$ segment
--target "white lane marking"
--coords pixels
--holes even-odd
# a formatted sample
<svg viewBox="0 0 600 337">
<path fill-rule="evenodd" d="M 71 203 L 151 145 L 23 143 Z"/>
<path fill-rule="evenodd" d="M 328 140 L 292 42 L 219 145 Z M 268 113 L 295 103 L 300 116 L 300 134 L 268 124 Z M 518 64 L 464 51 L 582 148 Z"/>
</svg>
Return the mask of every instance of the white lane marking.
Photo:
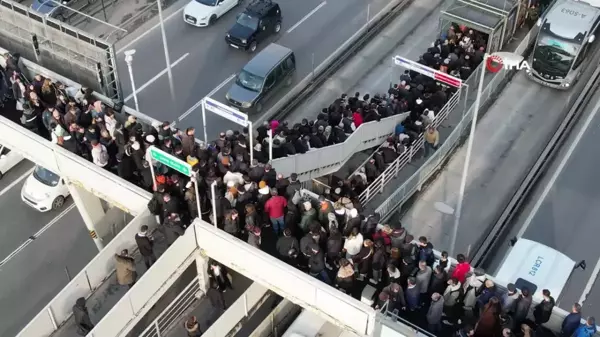
<svg viewBox="0 0 600 337">
<path fill-rule="evenodd" d="M 582 306 L 583 304 L 591 290 L 597 278 L 600 273 L 600 259 L 599 259 L 595 266 L 595 267 L 583 291 L 578 303 Z"/>
<path fill-rule="evenodd" d="M 182 121 L 185 118 L 201 105 L 203 99 L 201 99 L 178 118 L 178 121 Z"/>
<path fill-rule="evenodd" d="M 201 106 L 202 100 L 203 99 L 201 99 L 180 116 L 179 116 L 177 120 L 172 123 L 172 125 L 174 125 L 178 122 L 182 121 L 184 119 L 200 106 Z M 222 88 L 234 78 L 235 78 L 236 74 L 232 74 L 221 83 L 204 97 L 210 97 L 220 90 Z"/>
<path fill-rule="evenodd" d="M 286 31 L 286 33 L 290 33 L 303 23 L 305 21 L 318 11 L 320 9 L 328 3 L 325 1 L 324 1 L 321 3 L 315 8 L 310 12 L 303 17 L 303 18 L 290 28 Z"/>
<path fill-rule="evenodd" d="M 10 184 L 0 191 L 0 196 L 1 196 L 7 192 L 13 187 L 18 184 L 24 179 L 26 178 L 34 171 L 35 167 L 33 167 L 27 171 L 22 175 L 12 182 Z"/>
<path fill-rule="evenodd" d="M 30 244 L 59 220 L 69 212 L 76 206 L 74 202 L 70 206 L 65 209 L 37 232 L 33 235 L 28 238 L 27 240 L 0 262 L 0 267 L 7 263 L 11 259 L 15 256 Z"/>
<path fill-rule="evenodd" d="M 159 27 L 160 26 L 160 22 L 158 22 L 158 23 L 128 43 L 124 46 L 117 50 L 116 54 L 120 54 L 126 50 L 131 46 L 137 42 L 155 29 Z M 162 20 L 166 23 L 169 20 L 176 15 L 177 15 L 182 11 L 184 10 L 185 6 L 184 6 L 179 9 Z"/>
<path fill-rule="evenodd" d="M 157 80 L 162 76 L 168 72 L 168 69 L 165 68 L 159 73 L 151 79 L 138 88 L 136 90 L 137 95 L 138 94 L 146 88 Z M 188 56 L 190 55 L 190 53 L 186 53 L 176 60 L 171 64 L 171 68 L 172 68 L 182 61 Z M 126 97 L 125 102 L 130 101 L 133 97 L 133 93 Z"/>
<path fill-rule="evenodd" d="M 580 130 L 577 134 L 573 142 L 569 147 L 567 152 L 560 162 L 558 167 L 545 187 L 542 194 L 535 204 L 532 210 L 529 214 L 524 224 L 517 234 L 517 238 L 521 238 L 531 223 L 534 217 L 537 213 L 543 202 L 547 196 L 572 155 L 597 113 L 600 108 L 600 99 L 596 104 Z"/>
<path fill-rule="evenodd" d="M 222 88 L 229 82 L 234 78 L 235 78 L 236 74 L 234 73 L 227 78 L 210 92 L 206 96 L 206 97 L 210 97 L 212 96 Z"/>
</svg>

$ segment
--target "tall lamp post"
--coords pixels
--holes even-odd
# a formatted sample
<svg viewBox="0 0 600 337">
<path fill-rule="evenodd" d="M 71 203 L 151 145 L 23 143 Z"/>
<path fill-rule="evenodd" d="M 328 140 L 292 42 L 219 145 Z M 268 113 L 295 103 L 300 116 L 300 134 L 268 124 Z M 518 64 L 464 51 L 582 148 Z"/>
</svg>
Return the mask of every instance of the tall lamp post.
<svg viewBox="0 0 600 337">
<path fill-rule="evenodd" d="M 135 49 L 131 49 L 124 52 L 125 56 L 125 60 L 128 68 L 133 94 L 133 95 L 136 111 L 140 111 L 137 94 L 132 68 L 133 55 L 134 55 L 136 51 Z"/>
<path fill-rule="evenodd" d="M 476 98 L 474 105 L 474 109 L 468 141 L 466 156 L 464 162 L 457 204 L 454 221 L 454 225 L 452 230 L 450 252 L 451 256 L 456 257 L 455 247 L 462 210 L 468 172 L 470 164 L 470 161 L 475 134 L 478 115 L 483 87 L 484 77 L 485 76 L 487 59 L 490 55 L 485 54 L 482 62 Z"/>
<path fill-rule="evenodd" d="M 170 59 L 168 48 L 167 40 L 164 26 L 164 22 L 162 12 L 162 0 L 157 0 L 158 12 L 160 25 L 165 57 L 166 62 L 166 66 L 168 77 L 170 89 L 171 97 L 174 104 L 176 102 L 174 86 L 173 78 Z"/>
</svg>

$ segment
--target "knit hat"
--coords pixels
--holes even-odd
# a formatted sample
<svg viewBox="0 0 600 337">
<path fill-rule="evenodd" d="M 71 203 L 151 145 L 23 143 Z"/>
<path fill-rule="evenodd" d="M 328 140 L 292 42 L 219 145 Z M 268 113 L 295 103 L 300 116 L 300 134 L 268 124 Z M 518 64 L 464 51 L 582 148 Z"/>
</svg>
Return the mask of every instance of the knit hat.
<svg viewBox="0 0 600 337">
<path fill-rule="evenodd" d="M 258 187 L 259 185 L 259 189 L 261 189 L 267 187 L 267 183 L 264 181 L 260 181 Z"/>
</svg>

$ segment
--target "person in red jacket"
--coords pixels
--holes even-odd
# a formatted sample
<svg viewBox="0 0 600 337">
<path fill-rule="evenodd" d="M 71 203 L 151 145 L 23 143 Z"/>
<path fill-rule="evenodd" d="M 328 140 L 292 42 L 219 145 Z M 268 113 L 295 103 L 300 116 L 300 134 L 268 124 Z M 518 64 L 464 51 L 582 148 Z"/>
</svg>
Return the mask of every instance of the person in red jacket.
<svg viewBox="0 0 600 337">
<path fill-rule="evenodd" d="M 469 263 L 463 254 L 458 254 L 457 259 L 458 263 L 451 276 L 451 278 L 456 278 L 461 284 L 465 282 L 466 276 L 470 271 L 471 267 Z"/>
<path fill-rule="evenodd" d="M 391 244 L 391 239 L 390 235 L 392 232 L 392 230 L 390 226 L 386 224 L 387 225 L 384 225 L 382 229 L 373 234 L 373 241 L 376 242 L 381 239 L 383 243 L 388 248 Z"/>
<path fill-rule="evenodd" d="M 358 128 L 363 122 L 363 118 L 360 112 L 359 111 L 355 111 L 352 116 L 355 127 Z"/>
<path fill-rule="evenodd" d="M 284 219 L 285 213 L 285 209 L 287 206 L 287 200 L 283 196 L 279 196 L 276 188 L 272 188 L 270 192 L 271 196 L 265 204 L 264 209 L 268 215 L 272 224 L 276 235 L 280 235 L 283 231 L 285 227 Z"/>
</svg>

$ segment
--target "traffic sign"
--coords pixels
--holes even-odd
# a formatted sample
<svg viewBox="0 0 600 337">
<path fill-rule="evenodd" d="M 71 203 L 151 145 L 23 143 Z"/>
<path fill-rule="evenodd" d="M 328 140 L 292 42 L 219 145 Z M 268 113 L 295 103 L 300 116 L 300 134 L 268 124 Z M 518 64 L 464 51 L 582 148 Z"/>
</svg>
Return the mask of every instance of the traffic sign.
<svg viewBox="0 0 600 337">
<path fill-rule="evenodd" d="M 204 97 L 204 107 L 210 111 L 218 115 L 242 126 L 245 127 L 248 125 L 248 115 L 208 97 Z"/>
<path fill-rule="evenodd" d="M 189 177 L 192 175 L 192 167 L 188 163 L 157 148 L 152 145 L 149 149 L 150 157 L 155 160 L 173 169 Z"/>
<path fill-rule="evenodd" d="M 393 59 L 395 64 L 427 76 L 435 80 L 453 87 L 460 88 L 462 84 L 462 80 L 461 79 L 436 70 L 421 64 L 405 58 L 400 56 L 394 56 Z"/>
</svg>

